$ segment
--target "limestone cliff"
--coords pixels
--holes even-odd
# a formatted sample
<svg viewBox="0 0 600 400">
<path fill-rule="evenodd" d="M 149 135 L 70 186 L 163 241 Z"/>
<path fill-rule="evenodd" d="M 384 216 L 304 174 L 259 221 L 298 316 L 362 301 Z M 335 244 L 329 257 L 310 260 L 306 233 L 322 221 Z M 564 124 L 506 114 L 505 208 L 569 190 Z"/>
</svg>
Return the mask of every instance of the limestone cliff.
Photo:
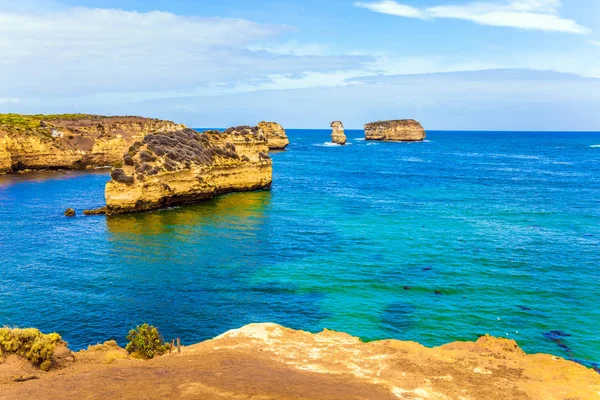
<svg viewBox="0 0 600 400">
<path fill-rule="evenodd" d="M 111 165 L 120 160 L 124 152 L 137 140 L 141 140 L 146 134 L 159 131 L 168 132 L 184 129 L 185 126 L 168 121 L 138 117 L 108 117 L 80 114 L 39 115 L 0 114 L 0 173 L 17 172 L 23 170 L 58 169 L 81 169 Z"/>
<path fill-rule="evenodd" d="M 274 122 L 267 122 L 263 121 L 258 124 L 258 126 L 262 131 L 268 140 L 268 144 L 269 150 L 283 150 L 288 146 L 290 142 L 283 127 L 279 124 Z"/>
<path fill-rule="evenodd" d="M 367 140 L 394 141 L 421 141 L 425 139 L 426 133 L 420 123 L 411 119 L 402 120 L 382 121 L 371 123 L 365 125 L 365 136 Z"/>
<path fill-rule="evenodd" d="M 108 214 L 117 214 L 150 210 L 173 205 L 191 203 L 210 198 L 223 193 L 266 189 L 270 188 L 272 181 L 272 162 L 268 155 L 267 139 L 258 128 L 244 127 L 231 128 L 224 132 L 210 131 L 202 133 L 189 129 L 174 132 L 149 134 L 143 140 L 132 145 L 123 160 L 123 168 L 114 168 L 111 173 L 112 180 L 107 183 L 105 193 Z"/>
<path fill-rule="evenodd" d="M 332 131 L 332 142 L 337 144 L 344 145 L 346 144 L 347 138 L 345 134 L 343 125 L 341 121 L 334 121 L 331 123 Z"/>
<path fill-rule="evenodd" d="M 149 399 L 316 399 L 320 400 L 339 399 L 426 399 L 441 400 L 460 399 L 483 400 L 574 399 L 596 399 L 600 390 L 600 374 L 579 364 L 549 355 L 542 354 L 526 355 L 514 341 L 486 336 L 475 342 L 457 342 L 434 348 L 427 348 L 417 343 L 389 340 L 365 343 L 347 334 L 328 331 L 316 334 L 289 329 L 273 324 L 254 324 L 224 334 L 216 338 L 149 361 L 132 360 L 113 341 L 75 354 L 75 362 L 67 364 L 65 368 L 47 373 L 28 371 L 20 373 L 23 378 L 40 378 L 21 383 L 9 383 L 1 386 L 0 399 L 61 399 L 104 398 L 139 399 L 142 392 Z M 4 366 L 0 363 L 0 382 Z"/>
</svg>

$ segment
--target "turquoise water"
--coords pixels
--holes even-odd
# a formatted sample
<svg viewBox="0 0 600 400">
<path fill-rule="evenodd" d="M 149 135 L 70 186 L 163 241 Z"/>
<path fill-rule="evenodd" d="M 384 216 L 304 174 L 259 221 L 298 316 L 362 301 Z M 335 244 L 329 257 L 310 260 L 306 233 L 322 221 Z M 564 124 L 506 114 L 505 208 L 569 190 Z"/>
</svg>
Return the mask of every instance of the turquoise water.
<svg viewBox="0 0 600 400">
<path fill-rule="evenodd" d="M 65 218 L 62 214 L 68 206 L 78 211 L 102 205 L 107 172 L 0 176 L 0 325 L 34 326 L 47 331 L 59 331 L 74 349 L 115 337 L 122 344 L 128 329 L 145 321 L 158 326 L 166 338 L 181 337 L 184 343 L 197 342 L 252 322 L 275 322 L 294 328 L 316 331 L 327 328 L 345 331 L 368 340 L 391 338 L 417 341 L 430 346 L 457 340 L 473 340 L 485 333 L 515 339 L 527 352 L 545 352 L 591 364 L 600 362 L 600 288 L 600 146 L 600 133 L 429 132 L 427 143 L 372 143 L 359 140 L 363 131 L 349 131 L 350 146 L 328 146 L 329 131 L 289 131 L 292 142 L 289 151 L 274 153 L 274 186 L 272 191 L 229 195 L 198 205 L 129 216 Z"/>
</svg>

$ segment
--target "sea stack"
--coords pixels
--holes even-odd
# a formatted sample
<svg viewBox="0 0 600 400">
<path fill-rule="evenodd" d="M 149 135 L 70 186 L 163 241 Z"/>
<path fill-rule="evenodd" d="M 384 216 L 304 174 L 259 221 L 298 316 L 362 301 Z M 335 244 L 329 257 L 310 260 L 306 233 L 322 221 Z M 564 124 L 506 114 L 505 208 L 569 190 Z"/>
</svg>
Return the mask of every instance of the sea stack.
<svg viewBox="0 0 600 400">
<path fill-rule="evenodd" d="M 258 128 L 262 130 L 263 134 L 267 137 L 269 150 L 284 150 L 288 146 L 290 142 L 283 127 L 279 124 L 274 122 L 267 122 L 263 121 L 258 124 Z"/>
<path fill-rule="evenodd" d="M 268 154 L 267 139 L 258 127 L 243 126 L 229 129 L 224 132 L 210 131 L 202 133 L 189 129 L 172 132 L 156 133 L 145 136 L 143 141 L 134 143 L 123 159 L 123 167 L 113 169 L 105 190 L 107 215 L 151 210 L 174 205 L 192 203 L 226 193 L 245 191 L 269 189 L 272 183 L 272 162 Z"/>
<path fill-rule="evenodd" d="M 155 132 L 171 132 L 184 129 L 185 126 L 168 121 L 139 117 L 123 116 L 108 117 L 82 114 L 38 115 L 0 114 L 0 173 L 9 173 L 27 170 L 62 169 L 83 169 L 97 167 L 110 166 L 119 161 L 130 146 L 135 142 L 142 139 L 147 134 Z"/>
<path fill-rule="evenodd" d="M 341 121 L 333 121 L 332 123 L 331 121 L 332 132 L 331 136 L 332 138 L 332 142 L 341 145 L 345 145 L 347 140 L 347 138 L 345 134 L 343 125 Z"/>
<path fill-rule="evenodd" d="M 426 133 L 420 123 L 412 119 L 406 119 L 402 120 L 381 121 L 370 123 L 365 125 L 365 136 L 367 140 L 390 141 L 422 141 L 426 138 Z"/>
</svg>

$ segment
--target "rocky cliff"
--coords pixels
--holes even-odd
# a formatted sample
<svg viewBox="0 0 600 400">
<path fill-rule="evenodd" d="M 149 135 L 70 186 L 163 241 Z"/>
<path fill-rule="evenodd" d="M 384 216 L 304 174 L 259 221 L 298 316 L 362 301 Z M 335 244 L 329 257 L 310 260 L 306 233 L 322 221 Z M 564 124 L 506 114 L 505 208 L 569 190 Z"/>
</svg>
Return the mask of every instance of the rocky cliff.
<svg viewBox="0 0 600 400">
<path fill-rule="evenodd" d="M 411 119 L 404 120 L 382 121 L 366 124 L 365 127 L 365 135 L 367 140 L 394 141 L 421 141 L 425 139 L 426 133 L 420 123 Z"/>
<path fill-rule="evenodd" d="M 341 121 L 334 121 L 331 123 L 332 131 L 332 142 L 337 144 L 344 145 L 346 144 L 347 138 L 345 134 L 343 125 Z"/>
<path fill-rule="evenodd" d="M 154 132 L 169 132 L 184 129 L 185 126 L 168 121 L 138 117 L 108 117 L 80 114 L 38 115 L 0 114 L 0 173 L 7 173 L 25 170 L 54 169 L 81 169 L 111 165 L 120 160 L 124 152 L 137 140 L 141 140 L 146 134 Z"/>
<path fill-rule="evenodd" d="M 268 144 L 269 150 L 283 150 L 288 146 L 290 142 L 283 127 L 279 124 L 274 122 L 267 122 L 263 121 L 258 124 L 258 126 L 262 131 L 268 140 Z"/>
<path fill-rule="evenodd" d="M 173 132 L 149 134 L 144 137 L 143 141 L 134 143 L 129 149 L 123 160 L 123 167 L 113 169 L 111 173 L 112 180 L 107 183 L 105 193 L 108 214 L 117 214 L 150 210 L 173 205 L 191 203 L 210 198 L 223 193 L 266 189 L 270 188 L 272 181 L 272 162 L 268 155 L 267 139 L 258 127 L 238 127 L 229 129 L 223 133 L 212 131 L 201 133 L 188 129 Z"/>
<path fill-rule="evenodd" d="M 111 342 L 75 354 L 74 361 L 61 370 L 44 373 L 28 370 L 21 372 L 0 367 L 0 383 L 3 370 L 22 379 L 37 378 L 26 382 L 5 384 L 0 391 L 0 399 L 61 399 L 104 398 L 139 399 L 142 392 L 147 399 L 319 399 L 413 399 L 449 400 L 454 399 L 486 400 L 569 399 L 597 399 L 600 391 L 600 374 L 579 364 L 556 357 L 542 354 L 526 355 L 514 341 L 486 336 L 475 342 L 457 342 L 434 348 L 426 348 L 417 343 L 388 340 L 366 343 L 347 334 L 328 331 L 316 334 L 292 330 L 273 324 L 254 324 L 224 334 L 216 338 L 149 361 L 130 359 L 124 351 Z"/>
</svg>

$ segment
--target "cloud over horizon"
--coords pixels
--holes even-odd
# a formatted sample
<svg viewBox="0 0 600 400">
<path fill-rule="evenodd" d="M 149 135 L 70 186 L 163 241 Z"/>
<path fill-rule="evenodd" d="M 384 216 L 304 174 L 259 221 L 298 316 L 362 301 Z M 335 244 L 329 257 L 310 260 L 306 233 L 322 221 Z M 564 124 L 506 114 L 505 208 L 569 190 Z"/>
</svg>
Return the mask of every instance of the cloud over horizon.
<svg viewBox="0 0 600 400">
<path fill-rule="evenodd" d="M 563 18 L 559 15 L 561 0 L 512 0 L 500 2 L 474 2 L 457 5 L 441 5 L 421 9 L 389 0 L 382 1 L 370 2 L 358 1 L 354 3 L 355 6 L 368 9 L 375 12 L 409 18 L 418 18 L 423 20 L 440 18 L 466 20 L 482 25 L 516 28 L 530 30 L 552 31 L 575 34 L 591 34 L 591 29 L 580 25 L 574 20 Z"/>
<path fill-rule="evenodd" d="M 292 52 L 284 53 L 271 53 L 263 49 L 252 49 L 251 45 L 258 41 L 276 38 L 292 28 L 284 25 L 262 24 L 243 19 L 210 17 L 183 16 L 161 11 L 142 12 L 108 9 L 77 7 L 47 11 L 0 11 L 0 95 L 7 98 L 59 93 L 74 95 L 120 91 L 166 91 L 187 90 L 194 87 L 221 87 L 244 81 L 255 82 L 268 81 L 270 75 L 344 70 L 359 67 L 369 57 L 359 56 L 334 56 Z"/>
</svg>

